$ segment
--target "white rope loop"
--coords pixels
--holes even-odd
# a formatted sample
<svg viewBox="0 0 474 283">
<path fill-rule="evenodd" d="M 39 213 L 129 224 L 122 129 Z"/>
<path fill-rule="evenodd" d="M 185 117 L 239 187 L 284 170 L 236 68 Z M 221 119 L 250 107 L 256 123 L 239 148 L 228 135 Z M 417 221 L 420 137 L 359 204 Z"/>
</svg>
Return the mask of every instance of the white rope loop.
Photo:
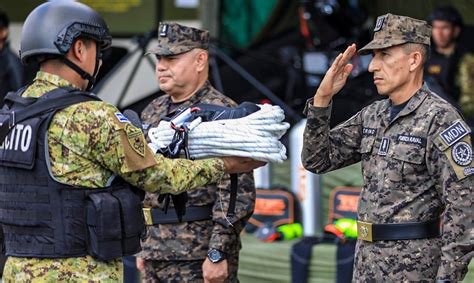
<svg viewBox="0 0 474 283">
<path fill-rule="evenodd" d="M 258 105 L 260 110 L 242 118 L 195 123 L 192 122 L 188 134 L 188 147 L 191 158 L 198 159 L 213 157 L 231 156 L 248 157 L 258 160 L 268 162 L 283 162 L 286 158 L 286 148 L 279 140 L 286 132 L 291 125 L 283 121 L 285 117 L 284 112 L 279 106 L 266 105 Z M 175 130 L 172 129 L 170 122 L 162 121 L 157 127 L 149 129 L 148 135 L 151 141 L 150 146 L 154 149 L 165 147 L 171 143 Z"/>
</svg>

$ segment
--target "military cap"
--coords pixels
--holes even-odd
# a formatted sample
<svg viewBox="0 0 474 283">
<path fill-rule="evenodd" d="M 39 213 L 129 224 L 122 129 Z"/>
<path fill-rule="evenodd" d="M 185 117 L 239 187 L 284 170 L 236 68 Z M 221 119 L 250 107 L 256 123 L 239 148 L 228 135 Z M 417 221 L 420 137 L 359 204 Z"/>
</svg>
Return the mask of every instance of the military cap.
<svg viewBox="0 0 474 283">
<path fill-rule="evenodd" d="M 370 53 L 373 49 L 381 49 L 406 43 L 416 43 L 430 45 L 431 31 L 431 26 L 428 25 L 426 21 L 416 19 L 404 16 L 394 15 L 389 13 L 378 17 L 376 23 L 374 30 L 374 39 L 357 52 L 362 55 Z"/>
<path fill-rule="evenodd" d="M 175 23 L 160 23 L 158 30 L 158 45 L 154 48 L 148 51 L 147 54 L 154 54 L 162 56 L 167 56 L 176 55 L 187 52 L 195 48 L 199 48 L 207 50 L 209 45 L 209 31 L 185 26 Z"/>
</svg>

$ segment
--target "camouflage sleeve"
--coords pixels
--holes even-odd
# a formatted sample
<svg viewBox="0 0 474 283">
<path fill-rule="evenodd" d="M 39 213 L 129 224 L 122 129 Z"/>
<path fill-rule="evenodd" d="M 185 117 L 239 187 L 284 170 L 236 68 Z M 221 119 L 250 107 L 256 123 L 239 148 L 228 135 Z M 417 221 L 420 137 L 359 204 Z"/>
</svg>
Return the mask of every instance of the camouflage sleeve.
<svg viewBox="0 0 474 283">
<path fill-rule="evenodd" d="M 105 105 L 102 114 L 95 113 L 98 127 L 90 134 L 90 155 L 104 167 L 117 174 L 125 180 L 135 186 L 150 192 L 163 192 L 177 194 L 190 189 L 219 181 L 224 173 L 224 165 L 221 159 L 210 159 L 195 161 L 180 159 L 171 160 L 159 155 L 154 155 L 148 146 L 141 130 L 127 121 L 116 108 L 111 105 Z"/>
<path fill-rule="evenodd" d="M 437 278 L 456 282 L 464 277 L 469 263 L 474 254 L 473 227 L 472 197 L 474 193 L 472 157 L 472 144 L 467 125 L 461 120 L 457 120 L 459 116 L 450 113 L 436 120 L 431 127 L 429 136 L 433 140 L 427 144 L 427 162 L 429 171 L 444 205 L 444 211 L 442 215 L 443 230 L 442 237 L 441 263 L 438 271 Z M 442 137 L 443 133 L 449 133 L 450 129 L 455 130 L 452 126 L 458 129 L 464 128 L 465 135 L 459 140 L 450 144 L 445 142 Z"/>
<path fill-rule="evenodd" d="M 169 159 L 157 154 L 155 157 L 156 165 L 139 171 L 126 173 L 121 175 L 123 179 L 135 186 L 143 189 L 149 192 L 155 192 L 176 194 L 212 183 L 218 183 L 224 174 L 224 162 L 220 159 L 212 159 L 198 160 L 194 161 L 185 159 Z"/>
<path fill-rule="evenodd" d="M 302 159 L 303 166 L 308 170 L 315 173 L 322 173 L 331 171 L 360 161 L 360 145 L 362 134 L 362 111 L 358 113 L 348 120 L 332 129 L 330 129 L 330 119 L 332 106 L 332 102 L 328 107 L 322 108 L 313 106 L 313 99 L 309 99 L 304 112 L 307 117 L 307 123 L 304 132 L 303 140 Z"/>
<path fill-rule="evenodd" d="M 460 86 L 460 91 L 459 104 L 463 112 L 464 116 L 468 119 L 474 120 L 474 54 L 467 53 L 460 61 L 459 68 L 458 82 Z"/>
<path fill-rule="evenodd" d="M 140 117 L 142 121 L 148 121 L 151 117 L 156 111 L 154 108 L 152 103 L 149 103 L 142 111 Z"/>
<path fill-rule="evenodd" d="M 230 176 L 226 174 L 224 179 L 218 184 L 218 190 L 216 190 L 216 201 L 213 207 L 213 217 L 214 225 L 210 240 L 209 247 L 217 249 L 227 253 L 236 254 L 240 248 L 238 239 L 240 233 L 243 229 L 247 220 L 250 218 L 254 210 L 256 194 L 254 181 L 252 173 L 239 174 L 238 184 L 238 188 L 235 209 L 235 216 L 228 220 L 226 216 L 228 209 L 230 197 Z M 232 226 L 228 224 L 232 222 Z"/>
</svg>

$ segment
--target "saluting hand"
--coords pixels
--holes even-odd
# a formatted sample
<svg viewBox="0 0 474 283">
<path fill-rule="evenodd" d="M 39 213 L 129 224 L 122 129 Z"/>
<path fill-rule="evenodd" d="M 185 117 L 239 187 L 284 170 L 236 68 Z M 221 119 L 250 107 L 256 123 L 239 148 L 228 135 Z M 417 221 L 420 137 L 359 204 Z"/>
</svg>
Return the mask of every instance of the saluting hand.
<svg viewBox="0 0 474 283">
<path fill-rule="evenodd" d="M 353 69 L 353 65 L 348 63 L 351 58 L 352 58 L 356 51 L 356 45 L 352 44 L 342 53 L 338 55 L 326 73 L 314 97 L 313 105 L 317 107 L 327 107 L 329 104 L 333 96 L 340 91 L 345 84 L 349 75 Z"/>
</svg>

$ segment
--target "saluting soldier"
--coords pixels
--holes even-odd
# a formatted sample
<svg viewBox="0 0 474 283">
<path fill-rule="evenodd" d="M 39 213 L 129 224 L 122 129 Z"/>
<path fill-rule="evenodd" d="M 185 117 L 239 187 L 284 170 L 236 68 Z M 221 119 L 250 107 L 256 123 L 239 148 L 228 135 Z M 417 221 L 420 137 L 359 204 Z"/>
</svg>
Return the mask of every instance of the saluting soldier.
<svg viewBox="0 0 474 283">
<path fill-rule="evenodd" d="M 472 146 L 468 127 L 457 110 L 423 85 L 423 66 L 428 56 L 431 32 L 430 26 L 424 21 L 398 15 L 386 14 L 377 19 L 373 40 L 358 52 L 363 54 L 372 52 L 373 57 L 368 69 L 372 73 L 378 93 L 388 98 L 368 106 L 348 120 L 333 128 L 329 128 L 332 99 L 344 85 L 353 67 L 349 61 L 356 51 L 356 46 L 352 45 L 336 58 L 323 79 L 314 97 L 308 101 L 305 111 L 308 119 L 304 134 L 304 143 L 302 158 L 305 168 L 316 173 L 328 172 L 361 161 L 364 184 L 360 197 L 358 209 L 358 237 L 353 278 L 354 282 L 457 281 L 462 280 L 473 255 L 473 208 L 472 203 L 473 187 Z"/>
</svg>

